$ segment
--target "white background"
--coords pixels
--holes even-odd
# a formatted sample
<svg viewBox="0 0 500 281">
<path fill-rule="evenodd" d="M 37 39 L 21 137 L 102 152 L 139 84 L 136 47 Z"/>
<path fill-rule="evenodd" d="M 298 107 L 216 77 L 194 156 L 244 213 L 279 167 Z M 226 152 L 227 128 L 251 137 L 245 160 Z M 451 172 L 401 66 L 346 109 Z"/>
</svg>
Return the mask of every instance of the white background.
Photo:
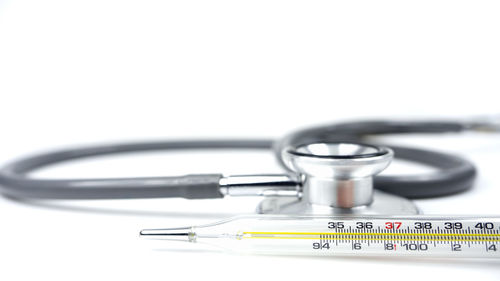
<svg viewBox="0 0 500 281">
<path fill-rule="evenodd" d="M 313 124 L 352 119 L 462 118 L 499 112 L 500 74 L 500 3 L 496 1 L 319 1 L 234 0 L 184 1 L 13 1 L 0 0 L 0 165 L 22 155 L 62 146 L 126 140 L 241 137 L 279 137 L 291 130 Z M 237 214 L 252 213 L 259 198 L 192 201 L 176 199 L 84 202 L 15 202 L 2 197 L 0 201 L 0 280 L 159 280 L 200 279 L 285 280 L 367 278 L 378 280 L 435 278 L 460 279 L 500 279 L 500 263 L 489 260 L 452 260 L 239 256 L 162 243 L 148 243 L 137 238 L 140 228 L 181 226 L 209 222 Z M 199 172 L 250 173 L 280 171 L 269 152 L 207 153 L 151 154 L 141 157 L 121 157 L 98 162 L 88 161 L 42 171 L 39 176 L 67 177 L 76 176 L 170 175 Z M 449 197 L 415 201 L 426 214 L 500 214 L 498 167 L 500 136 L 480 134 L 450 135 L 442 136 L 413 136 L 388 138 L 390 142 L 435 148 L 464 155 L 476 163 L 480 171 L 476 187 L 470 192 Z"/>
</svg>

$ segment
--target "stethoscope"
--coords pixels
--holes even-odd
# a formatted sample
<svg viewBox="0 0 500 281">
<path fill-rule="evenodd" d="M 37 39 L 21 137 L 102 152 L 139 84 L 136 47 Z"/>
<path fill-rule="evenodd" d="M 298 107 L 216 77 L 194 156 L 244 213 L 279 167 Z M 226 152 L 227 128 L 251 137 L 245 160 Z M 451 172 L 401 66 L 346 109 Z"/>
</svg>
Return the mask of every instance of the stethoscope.
<svg viewBox="0 0 500 281">
<path fill-rule="evenodd" d="M 189 199 L 220 198 L 227 196 L 262 196 L 267 197 L 258 205 L 257 212 L 265 214 L 337 214 L 348 215 L 371 214 L 408 215 L 420 213 L 418 209 L 409 199 L 444 196 L 464 191 L 472 187 L 477 171 L 472 163 L 456 155 L 428 150 L 392 145 L 388 147 L 371 142 L 366 138 L 373 135 L 408 133 L 442 133 L 472 131 L 499 132 L 500 127 L 497 123 L 485 121 L 471 122 L 405 122 L 365 121 L 343 123 L 309 128 L 292 133 L 277 141 L 267 140 L 239 140 L 173 141 L 127 143 L 62 150 L 30 157 L 12 162 L 0 170 L 0 191 L 5 195 L 16 198 L 43 199 L 115 199 L 180 197 Z M 220 174 L 193 174 L 182 176 L 81 179 L 39 179 L 28 176 L 34 170 L 64 161 L 89 157 L 123 153 L 162 150 L 196 150 L 201 149 L 258 149 L 273 150 L 279 162 L 287 172 L 280 175 L 252 175 L 224 176 Z M 435 171 L 427 174 L 396 176 L 377 175 L 388 166 L 393 157 L 434 167 Z"/>
</svg>

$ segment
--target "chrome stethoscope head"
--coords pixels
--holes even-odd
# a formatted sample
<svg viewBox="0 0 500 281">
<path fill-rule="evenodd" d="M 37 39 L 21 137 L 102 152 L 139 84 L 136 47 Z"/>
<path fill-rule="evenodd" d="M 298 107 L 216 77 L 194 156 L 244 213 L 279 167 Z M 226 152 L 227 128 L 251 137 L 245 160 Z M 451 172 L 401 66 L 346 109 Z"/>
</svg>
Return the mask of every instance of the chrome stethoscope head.
<svg viewBox="0 0 500 281">
<path fill-rule="evenodd" d="M 373 200 L 373 181 L 372 177 L 384 170 L 390 163 L 393 157 L 393 152 L 388 148 L 369 145 L 350 143 L 314 143 L 286 149 L 282 152 L 282 157 L 287 167 L 301 176 L 303 192 L 303 198 L 312 204 L 341 208 L 352 208 L 371 204 Z"/>
<path fill-rule="evenodd" d="M 392 150 L 386 147 L 358 143 L 336 142 L 327 143 L 315 143 L 286 147 L 281 153 L 282 160 L 289 170 L 293 172 L 300 184 L 300 198 L 293 200 L 289 198 L 272 198 L 266 199 L 258 206 L 258 213 L 310 214 L 417 214 L 418 210 L 411 201 L 404 198 L 373 190 L 373 177 L 381 172 L 390 164 L 394 154 Z"/>
</svg>

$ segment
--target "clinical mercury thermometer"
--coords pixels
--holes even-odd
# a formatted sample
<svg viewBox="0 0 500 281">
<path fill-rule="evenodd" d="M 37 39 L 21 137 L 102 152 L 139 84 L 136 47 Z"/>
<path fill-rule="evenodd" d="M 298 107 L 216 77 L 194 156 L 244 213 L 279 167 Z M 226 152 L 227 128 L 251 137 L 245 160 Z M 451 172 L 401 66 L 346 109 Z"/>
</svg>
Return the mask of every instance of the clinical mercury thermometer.
<svg viewBox="0 0 500 281">
<path fill-rule="evenodd" d="M 143 237 L 211 244 L 231 251 L 248 253 L 333 256 L 338 255 L 368 255 L 377 256 L 386 255 L 397 256 L 464 257 L 500 258 L 500 217 L 448 217 L 426 216 L 403 217 L 379 216 L 348 217 L 336 216 L 283 216 L 256 215 L 252 216 L 242 216 L 211 224 L 181 228 L 149 229 L 140 231 Z"/>
</svg>

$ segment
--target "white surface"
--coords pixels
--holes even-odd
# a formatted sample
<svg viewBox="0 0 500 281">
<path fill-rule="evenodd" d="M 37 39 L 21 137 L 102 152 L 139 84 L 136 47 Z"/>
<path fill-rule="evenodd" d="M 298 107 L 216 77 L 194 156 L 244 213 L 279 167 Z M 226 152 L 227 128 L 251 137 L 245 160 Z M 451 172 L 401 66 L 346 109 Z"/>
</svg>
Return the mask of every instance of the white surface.
<svg viewBox="0 0 500 281">
<path fill-rule="evenodd" d="M 196 137 L 278 137 L 297 127 L 343 119 L 381 117 L 393 118 L 460 117 L 498 112 L 500 66 L 500 4 L 496 1 L 178 1 L 0 1 L 0 164 L 24 154 L 55 147 L 118 140 Z M 115 280 L 182 279 L 303 280 L 352 278 L 368 278 L 376 280 L 437 278 L 486 280 L 500 278 L 500 264 L 496 261 L 470 260 L 435 260 L 238 256 L 206 251 L 168 249 L 167 244 L 152 244 L 138 240 L 137 233 L 140 228 L 179 226 L 208 222 L 236 214 L 251 213 L 259 199 L 236 199 L 189 201 L 181 199 L 20 204 L 1 197 L 0 202 L 0 280 Z M 474 161 L 481 170 L 476 186 L 471 192 L 444 198 L 416 201 L 424 212 L 439 214 L 500 214 L 498 164 L 500 137 L 485 135 L 396 137 L 389 140 L 458 152 Z M 195 172 L 216 172 L 235 173 L 279 171 L 271 155 L 263 153 L 192 154 L 186 155 L 150 155 L 141 159 L 127 157 L 101 162 L 88 162 L 45 171 L 40 176 L 162 175 Z"/>
</svg>

